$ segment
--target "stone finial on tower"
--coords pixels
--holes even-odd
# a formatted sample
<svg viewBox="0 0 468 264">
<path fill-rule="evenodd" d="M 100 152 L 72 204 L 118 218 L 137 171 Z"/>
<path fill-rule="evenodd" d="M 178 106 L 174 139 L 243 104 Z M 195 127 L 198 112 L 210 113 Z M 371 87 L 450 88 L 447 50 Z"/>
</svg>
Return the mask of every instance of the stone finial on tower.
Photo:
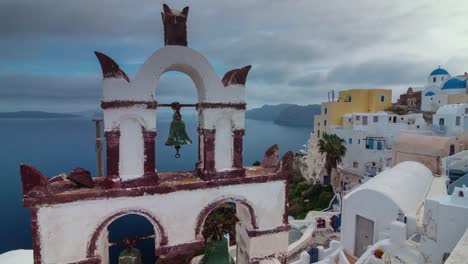
<svg viewBox="0 0 468 264">
<path fill-rule="evenodd" d="M 42 197 L 47 196 L 51 194 L 48 178 L 37 169 L 29 165 L 21 164 L 20 169 L 21 179 L 23 187 L 23 196 L 36 197 Z"/>
<path fill-rule="evenodd" d="M 163 12 L 161 12 L 162 19 L 164 28 L 164 45 L 172 45 L 187 46 L 187 29 L 186 25 L 189 9 L 189 7 L 186 7 L 181 11 L 169 8 L 169 5 L 163 4 Z"/>
<path fill-rule="evenodd" d="M 128 77 L 124 71 L 120 69 L 119 65 L 111 58 L 108 56 L 100 52 L 95 51 L 95 54 L 99 61 L 101 65 L 102 70 L 104 79 L 109 78 L 124 78 L 127 82 L 131 82 L 130 81 Z"/>
<path fill-rule="evenodd" d="M 226 86 L 236 84 L 245 85 L 247 76 L 250 69 L 251 69 L 251 65 L 249 65 L 239 69 L 234 69 L 227 72 L 224 76 L 222 80 L 223 85 L 226 87 Z"/>
</svg>

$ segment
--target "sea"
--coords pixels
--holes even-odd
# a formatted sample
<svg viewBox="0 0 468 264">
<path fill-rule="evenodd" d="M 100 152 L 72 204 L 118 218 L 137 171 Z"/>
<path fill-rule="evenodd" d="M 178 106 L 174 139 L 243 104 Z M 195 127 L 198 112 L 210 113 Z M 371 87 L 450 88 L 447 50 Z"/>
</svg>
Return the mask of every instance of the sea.
<svg viewBox="0 0 468 264">
<path fill-rule="evenodd" d="M 20 163 L 32 165 L 49 177 L 68 172 L 77 167 L 82 167 L 91 171 L 94 176 L 96 172 L 95 134 L 95 124 L 87 117 L 77 117 L 73 118 L 36 119 L 0 119 L 0 208 L 1 212 L 0 223 L 0 253 L 16 249 L 32 249 L 30 221 L 30 210 L 22 207 L 22 193 L 19 169 Z M 280 157 L 288 150 L 297 151 L 302 148 L 309 138 L 311 128 L 303 127 L 290 127 L 277 125 L 272 122 L 246 119 L 245 123 L 246 133 L 244 137 L 244 165 L 251 165 L 256 161 L 261 161 L 265 150 L 275 143 L 279 145 Z M 158 171 L 174 171 L 193 170 L 197 159 L 197 123 L 195 114 L 183 115 L 187 131 L 194 144 L 181 147 L 181 159 L 174 158 L 175 152 L 173 148 L 164 145 L 168 135 L 170 121 L 170 115 L 158 117 L 157 126 L 158 134 L 156 140 L 156 164 Z M 145 226 L 145 219 L 138 219 L 139 216 L 132 216 L 110 226 L 116 231 L 110 232 L 110 241 L 118 241 L 126 237 L 127 233 L 145 235 L 152 226 Z M 123 245 L 119 245 L 111 253 L 112 263 L 116 263 L 118 253 L 123 249 Z M 154 248 L 149 241 L 143 241 L 139 247 L 142 251 Z M 154 263 L 154 256 L 144 258 L 143 263 Z"/>
</svg>

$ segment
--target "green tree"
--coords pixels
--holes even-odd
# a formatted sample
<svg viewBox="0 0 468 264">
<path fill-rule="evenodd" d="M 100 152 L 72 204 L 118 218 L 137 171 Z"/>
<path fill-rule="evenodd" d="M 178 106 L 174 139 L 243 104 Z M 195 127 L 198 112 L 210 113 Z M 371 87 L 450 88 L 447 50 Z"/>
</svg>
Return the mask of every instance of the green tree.
<svg viewBox="0 0 468 264">
<path fill-rule="evenodd" d="M 338 164 L 342 162 L 342 160 L 345 155 L 347 150 L 345 144 L 345 140 L 341 138 L 335 134 L 324 133 L 322 137 L 319 141 L 318 147 L 321 154 L 325 154 L 325 167 L 327 174 L 331 179 L 332 170 L 337 168 Z"/>
</svg>

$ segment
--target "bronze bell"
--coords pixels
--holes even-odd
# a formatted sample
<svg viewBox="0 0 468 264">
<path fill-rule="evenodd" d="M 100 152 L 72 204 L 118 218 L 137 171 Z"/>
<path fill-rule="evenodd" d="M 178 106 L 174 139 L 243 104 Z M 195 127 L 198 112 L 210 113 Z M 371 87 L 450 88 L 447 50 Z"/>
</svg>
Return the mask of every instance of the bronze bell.
<svg viewBox="0 0 468 264">
<path fill-rule="evenodd" d="M 170 128 L 168 138 L 165 144 L 165 145 L 170 146 L 174 146 L 176 150 L 175 158 L 180 158 L 179 149 L 180 151 L 181 145 L 192 144 L 191 140 L 188 136 L 185 130 L 185 125 L 181 118 L 180 110 L 176 109 L 173 115 L 173 119 L 170 125 Z"/>
</svg>

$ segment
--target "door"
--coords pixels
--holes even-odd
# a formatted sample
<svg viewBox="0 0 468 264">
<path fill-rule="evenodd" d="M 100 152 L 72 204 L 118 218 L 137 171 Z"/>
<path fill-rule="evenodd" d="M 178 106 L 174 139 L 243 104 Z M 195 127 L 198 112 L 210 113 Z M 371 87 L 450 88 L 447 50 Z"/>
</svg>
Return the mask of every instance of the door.
<svg viewBox="0 0 468 264">
<path fill-rule="evenodd" d="M 356 222 L 355 245 L 355 255 L 356 257 L 360 257 L 366 250 L 368 246 L 374 244 L 374 223 L 373 221 L 358 215 L 356 215 Z"/>
</svg>

